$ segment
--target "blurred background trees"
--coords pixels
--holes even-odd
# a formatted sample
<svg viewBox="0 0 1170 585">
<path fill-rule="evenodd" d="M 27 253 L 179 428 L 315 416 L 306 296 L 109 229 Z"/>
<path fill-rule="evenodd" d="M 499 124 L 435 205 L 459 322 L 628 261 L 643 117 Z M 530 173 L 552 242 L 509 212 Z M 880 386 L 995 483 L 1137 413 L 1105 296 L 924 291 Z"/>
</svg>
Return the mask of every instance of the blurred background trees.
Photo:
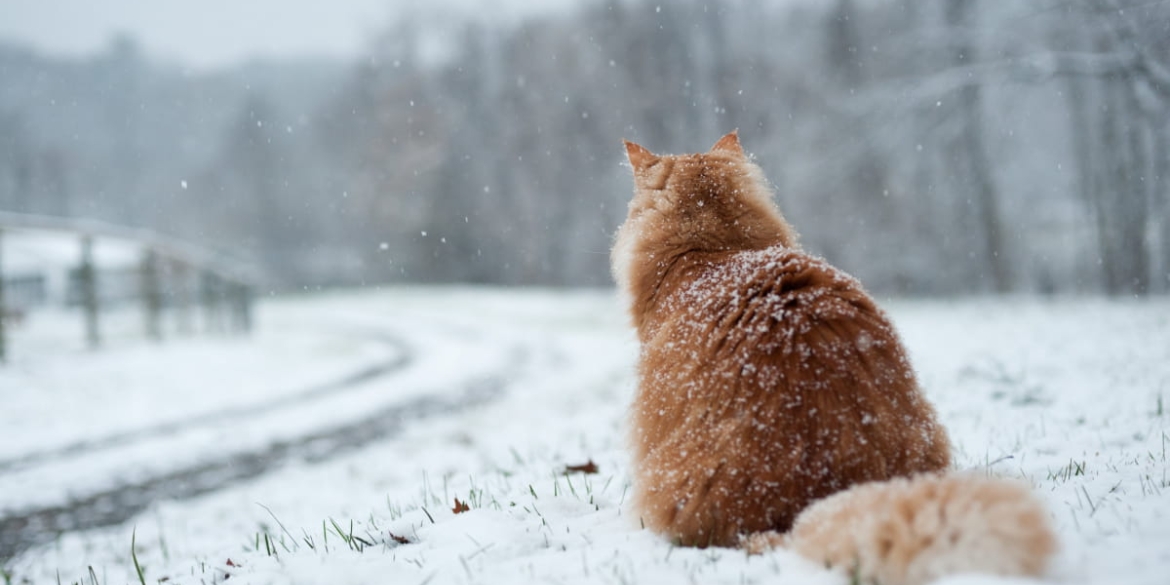
<svg viewBox="0 0 1170 585">
<path fill-rule="evenodd" d="M 158 230 L 246 256 L 266 268 L 275 289 L 401 282 L 448 282 L 588 286 L 608 284 L 608 247 L 632 189 L 619 140 L 628 137 L 660 152 L 700 151 L 733 127 L 776 186 L 777 199 L 811 251 L 825 255 L 881 293 L 936 295 L 1017 292 L 1104 292 L 1117 295 L 1170 293 L 1170 3 L 1135 0 L 1055 0 L 1044 2 L 865 0 L 802 2 L 583 0 L 575 11 L 502 26 L 421 13 L 387 26 L 357 63 L 295 60 L 251 63 L 231 70 L 194 74 L 153 61 L 128 38 L 115 39 L 104 54 L 80 61 L 50 58 L 0 45 L 0 210 L 99 217 Z"/>
</svg>

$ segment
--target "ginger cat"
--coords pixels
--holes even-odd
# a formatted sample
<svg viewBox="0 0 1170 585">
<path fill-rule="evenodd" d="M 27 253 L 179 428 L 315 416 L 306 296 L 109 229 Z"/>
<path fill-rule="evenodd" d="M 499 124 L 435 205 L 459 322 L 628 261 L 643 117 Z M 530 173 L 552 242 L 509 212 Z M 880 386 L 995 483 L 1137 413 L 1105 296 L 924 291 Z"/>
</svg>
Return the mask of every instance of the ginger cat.
<svg viewBox="0 0 1170 585">
<path fill-rule="evenodd" d="M 857 484 L 947 470 L 950 464 L 949 441 L 931 406 L 921 394 L 904 349 L 890 321 L 855 279 L 799 249 L 796 233 L 777 209 L 760 168 L 748 160 L 734 131 L 703 154 L 659 156 L 634 143 L 625 142 L 636 188 L 627 219 L 618 231 L 612 254 L 613 275 L 630 302 L 629 310 L 641 344 L 638 391 L 631 412 L 635 512 L 648 527 L 686 546 L 736 546 L 750 534 L 749 549 L 776 542 L 808 505 Z"/>
</svg>

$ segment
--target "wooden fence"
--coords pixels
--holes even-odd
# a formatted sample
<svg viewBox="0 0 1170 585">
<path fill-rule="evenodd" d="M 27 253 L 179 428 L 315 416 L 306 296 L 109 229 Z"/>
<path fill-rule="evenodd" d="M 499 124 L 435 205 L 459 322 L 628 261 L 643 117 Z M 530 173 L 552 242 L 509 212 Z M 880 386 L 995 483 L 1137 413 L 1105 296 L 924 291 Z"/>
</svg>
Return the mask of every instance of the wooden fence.
<svg viewBox="0 0 1170 585">
<path fill-rule="evenodd" d="M 188 334 L 196 332 L 194 306 L 202 307 L 204 331 L 240 333 L 250 332 L 253 326 L 252 306 L 255 286 L 259 283 L 256 273 L 237 261 L 150 231 L 125 227 L 93 220 L 0 212 L 0 263 L 4 259 L 3 248 L 6 235 L 23 232 L 52 232 L 76 238 L 78 254 L 68 280 L 68 302 L 81 308 L 86 344 L 93 349 L 102 345 L 101 317 L 104 307 L 103 283 L 105 271 L 96 263 L 94 250 L 99 239 L 132 243 L 140 252 L 140 258 L 132 269 L 138 276 L 133 296 L 143 309 L 145 336 L 158 342 L 164 338 L 163 313 L 168 308 L 174 312 L 177 332 Z M 6 302 L 4 267 L 0 265 L 0 363 L 7 359 L 9 338 L 7 324 L 21 316 L 10 299 Z"/>
</svg>

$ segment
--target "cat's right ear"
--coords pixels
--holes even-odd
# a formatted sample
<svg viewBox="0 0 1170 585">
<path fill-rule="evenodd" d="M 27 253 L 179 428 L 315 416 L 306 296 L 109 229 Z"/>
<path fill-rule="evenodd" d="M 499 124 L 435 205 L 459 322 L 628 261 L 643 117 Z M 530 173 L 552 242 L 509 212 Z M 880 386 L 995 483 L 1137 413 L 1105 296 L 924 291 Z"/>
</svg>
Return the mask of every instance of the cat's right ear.
<svg viewBox="0 0 1170 585">
<path fill-rule="evenodd" d="M 711 149 L 712 152 L 717 151 L 722 151 L 741 156 L 746 156 L 738 138 L 738 130 L 732 130 L 716 142 Z"/>
<path fill-rule="evenodd" d="M 645 148 L 631 141 L 624 140 L 628 159 L 635 172 L 644 170 L 648 168 L 658 161 L 660 158 Z"/>
</svg>

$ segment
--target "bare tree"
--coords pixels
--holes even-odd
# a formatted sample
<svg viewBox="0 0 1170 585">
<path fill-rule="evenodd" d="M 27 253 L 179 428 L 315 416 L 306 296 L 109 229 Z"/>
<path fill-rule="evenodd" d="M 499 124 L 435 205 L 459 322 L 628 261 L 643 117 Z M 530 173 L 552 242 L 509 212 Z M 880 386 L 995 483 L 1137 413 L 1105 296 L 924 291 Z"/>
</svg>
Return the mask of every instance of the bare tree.
<svg viewBox="0 0 1170 585">
<path fill-rule="evenodd" d="M 966 83 L 958 89 L 958 114 L 961 118 L 961 128 L 958 141 L 963 154 L 957 162 L 964 167 L 959 176 L 963 178 L 958 187 L 969 193 L 969 200 L 982 228 L 983 254 L 991 281 L 992 290 L 1003 294 L 1013 288 L 1010 266 L 1012 257 L 1006 248 L 1006 239 L 999 208 L 998 190 L 983 135 L 985 128 L 981 85 L 977 83 Z M 969 0 L 948 0 L 945 9 L 946 22 L 953 32 L 952 61 L 954 67 L 960 70 L 977 61 L 977 48 L 974 38 L 974 3 Z"/>
<path fill-rule="evenodd" d="M 1097 259 L 1106 293 L 1144 295 L 1151 291 L 1155 264 L 1166 268 L 1170 250 L 1166 245 L 1167 221 L 1161 212 L 1170 196 L 1166 179 L 1168 117 L 1170 109 L 1170 78 L 1164 56 L 1153 48 L 1167 46 L 1159 24 L 1170 18 L 1170 11 L 1164 6 L 1145 4 L 1124 7 L 1110 0 L 1095 0 L 1090 3 L 1071 3 L 1062 24 L 1068 29 L 1045 66 L 1049 74 L 1068 76 L 1065 86 L 1070 107 L 1081 197 L 1090 207 L 1097 235 Z M 1162 239 L 1164 251 L 1150 248 L 1155 239 Z M 1135 21 L 1135 12 L 1146 17 L 1143 25 Z M 1081 45 L 1080 38 L 1095 39 L 1090 46 Z"/>
</svg>

